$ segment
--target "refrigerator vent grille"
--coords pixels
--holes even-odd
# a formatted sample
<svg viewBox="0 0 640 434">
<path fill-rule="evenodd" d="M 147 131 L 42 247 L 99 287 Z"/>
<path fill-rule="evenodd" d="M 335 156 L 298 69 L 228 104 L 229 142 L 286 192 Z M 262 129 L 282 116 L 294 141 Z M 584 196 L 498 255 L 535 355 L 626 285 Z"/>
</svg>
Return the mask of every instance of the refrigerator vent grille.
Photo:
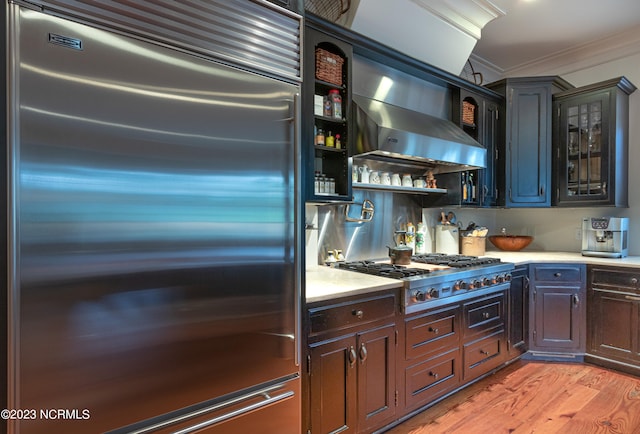
<svg viewBox="0 0 640 434">
<path fill-rule="evenodd" d="M 103 2 L 88 0 L 36 0 L 31 2 L 43 7 L 44 11 L 78 18 L 83 21 L 140 36 L 218 59 L 223 61 L 296 81 L 301 81 L 301 63 L 300 43 L 302 20 L 301 16 L 264 0 L 211 0 L 207 1 L 187 0 L 178 2 L 173 0 L 126 0 Z"/>
</svg>

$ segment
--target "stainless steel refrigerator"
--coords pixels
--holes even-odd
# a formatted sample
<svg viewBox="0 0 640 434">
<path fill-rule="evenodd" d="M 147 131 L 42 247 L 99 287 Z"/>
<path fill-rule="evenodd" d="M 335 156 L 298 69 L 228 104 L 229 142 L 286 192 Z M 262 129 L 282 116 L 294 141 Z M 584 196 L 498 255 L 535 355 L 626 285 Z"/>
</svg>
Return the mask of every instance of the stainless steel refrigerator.
<svg viewBox="0 0 640 434">
<path fill-rule="evenodd" d="M 299 256 L 298 119 L 300 16 L 259 0 L 157 2 L 132 0 L 115 2 L 49 1 L 4 5 L 7 16 L 8 267 L 8 408 L 27 410 L 8 421 L 8 432 L 20 434 L 125 432 L 300 433 L 299 326 Z"/>
</svg>

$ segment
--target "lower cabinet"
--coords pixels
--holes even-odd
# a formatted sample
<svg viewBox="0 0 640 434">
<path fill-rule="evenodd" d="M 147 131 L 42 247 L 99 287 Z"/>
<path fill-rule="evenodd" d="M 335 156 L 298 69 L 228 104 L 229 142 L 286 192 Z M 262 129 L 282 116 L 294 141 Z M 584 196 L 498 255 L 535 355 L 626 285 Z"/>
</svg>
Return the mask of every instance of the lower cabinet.
<svg viewBox="0 0 640 434">
<path fill-rule="evenodd" d="M 404 325 L 405 334 L 404 339 L 405 347 L 404 362 L 404 406 L 406 413 L 426 405 L 435 399 L 460 386 L 462 375 L 460 352 L 461 332 L 461 314 L 460 305 L 456 304 L 418 313 L 405 318 Z"/>
<path fill-rule="evenodd" d="M 594 356 L 592 362 L 614 367 L 640 375 L 640 270 L 595 266 L 589 266 L 588 307 L 589 328 L 587 350 L 588 356 Z"/>
<path fill-rule="evenodd" d="M 508 360 L 512 360 L 522 355 L 528 350 L 529 320 L 529 265 L 519 266 L 512 272 L 511 285 L 508 295 L 508 310 L 507 333 L 508 337 L 507 346 Z"/>
<path fill-rule="evenodd" d="M 463 361 L 463 380 L 467 382 L 485 374 L 503 364 L 506 360 L 506 291 L 500 292 L 471 300 L 463 304 L 463 316 L 464 320 L 462 357 Z"/>
<path fill-rule="evenodd" d="M 582 264 L 531 264 L 530 293 L 531 298 L 530 309 L 530 344 L 529 349 L 533 352 L 583 355 L 586 348 L 586 266 Z"/>
<path fill-rule="evenodd" d="M 369 432 L 394 420 L 396 415 L 396 352 L 395 295 L 357 299 L 349 302 L 309 309 L 311 332 L 309 342 L 308 367 L 310 375 L 309 384 L 309 433 L 346 433 Z"/>
</svg>

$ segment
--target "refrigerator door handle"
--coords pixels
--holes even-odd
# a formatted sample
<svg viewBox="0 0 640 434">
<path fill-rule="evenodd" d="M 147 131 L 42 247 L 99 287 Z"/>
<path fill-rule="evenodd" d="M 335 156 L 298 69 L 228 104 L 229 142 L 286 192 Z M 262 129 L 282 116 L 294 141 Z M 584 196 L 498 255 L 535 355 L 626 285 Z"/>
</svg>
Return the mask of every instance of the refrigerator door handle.
<svg viewBox="0 0 640 434">
<path fill-rule="evenodd" d="M 302 267 L 300 258 L 304 239 L 300 229 L 304 223 L 301 220 L 302 216 L 301 203 L 302 194 L 301 187 L 302 168 L 301 133 L 300 129 L 301 119 L 301 96 L 299 92 L 294 93 L 293 106 L 294 154 L 294 208 L 295 212 L 294 225 L 294 234 L 295 256 L 294 260 L 295 276 L 295 311 L 294 316 L 295 320 L 295 337 L 301 336 L 301 312 L 302 306 L 301 301 Z M 294 359 L 296 366 L 300 366 L 300 362 L 301 355 L 300 342 L 296 339 L 295 348 L 295 355 Z"/>
</svg>

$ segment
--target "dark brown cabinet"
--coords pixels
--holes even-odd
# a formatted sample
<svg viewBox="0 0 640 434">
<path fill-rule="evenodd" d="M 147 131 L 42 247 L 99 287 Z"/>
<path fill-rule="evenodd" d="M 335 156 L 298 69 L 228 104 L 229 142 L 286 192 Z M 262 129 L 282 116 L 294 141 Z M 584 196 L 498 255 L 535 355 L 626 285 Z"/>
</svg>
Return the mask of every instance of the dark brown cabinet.
<svg viewBox="0 0 640 434">
<path fill-rule="evenodd" d="M 570 84 L 556 76 L 508 78 L 486 85 L 490 89 L 505 97 L 506 112 L 500 123 L 501 135 L 504 139 L 504 171 L 499 170 L 498 187 L 499 195 L 497 204 L 509 207 L 549 207 L 551 203 L 552 173 L 552 94 L 572 88 Z"/>
<path fill-rule="evenodd" d="M 583 355 L 586 347 L 586 266 L 582 264 L 531 264 L 530 269 L 530 294 L 531 300 L 530 309 L 530 344 L 529 349 L 534 352 Z"/>
<path fill-rule="evenodd" d="M 405 337 L 404 372 L 404 406 L 406 413 L 428 404 L 446 393 L 459 387 L 462 378 L 460 352 L 461 332 L 461 315 L 460 304 L 449 305 L 406 317 L 404 324 Z"/>
<path fill-rule="evenodd" d="M 303 179 L 307 201 L 320 202 L 350 201 L 352 197 L 351 172 L 348 149 L 352 136 L 351 105 L 352 49 L 351 45 L 306 25 L 304 52 L 305 52 L 302 93 L 302 149 L 304 164 Z M 339 103 L 332 103 L 330 95 L 335 96 Z M 322 141 L 316 139 L 321 133 L 323 137 Z"/>
<path fill-rule="evenodd" d="M 507 347 L 509 359 L 513 359 L 525 353 L 528 349 L 529 319 L 529 268 L 527 264 L 524 266 L 519 266 L 512 272 L 511 285 L 508 295 L 508 319 L 507 323 L 508 331 L 508 336 Z"/>
<path fill-rule="evenodd" d="M 595 266 L 588 266 L 589 273 L 588 304 L 589 332 L 587 350 L 592 362 L 621 369 L 639 375 L 640 369 L 640 270 L 636 269 Z"/>
<path fill-rule="evenodd" d="M 554 95 L 554 111 L 556 118 L 554 124 L 554 176 L 555 188 L 554 205 L 563 206 L 628 206 L 628 157 L 629 95 L 637 88 L 624 77 L 614 79 L 566 91 Z"/>
<path fill-rule="evenodd" d="M 464 303 L 462 308 L 463 314 L 463 346 L 462 350 L 463 368 L 463 380 L 467 382 L 480 376 L 503 364 L 506 360 L 506 291 L 477 298 Z"/>
<path fill-rule="evenodd" d="M 312 434 L 370 432 L 394 420 L 396 413 L 396 349 L 397 343 L 395 317 L 396 299 L 394 293 L 378 296 L 359 298 L 341 303 L 312 307 L 308 309 L 310 327 L 308 363 L 309 379 L 309 423 L 308 432 Z"/>
</svg>

